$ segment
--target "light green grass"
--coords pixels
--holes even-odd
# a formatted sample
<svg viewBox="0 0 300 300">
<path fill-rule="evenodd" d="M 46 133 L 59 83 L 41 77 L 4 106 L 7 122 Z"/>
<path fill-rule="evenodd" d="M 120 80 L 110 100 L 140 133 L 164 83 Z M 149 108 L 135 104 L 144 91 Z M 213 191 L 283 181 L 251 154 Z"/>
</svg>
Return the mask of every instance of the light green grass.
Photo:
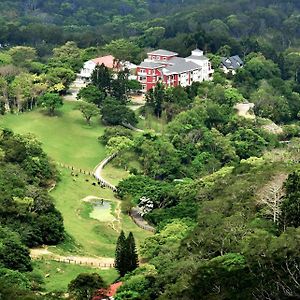
<svg viewBox="0 0 300 300">
<path fill-rule="evenodd" d="M 53 261 L 35 261 L 33 264 L 34 269 L 44 277 L 44 282 L 45 282 L 43 286 L 47 292 L 56 291 L 67 291 L 67 287 L 70 281 L 77 277 L 81 273 L 92 273 L 96 272 L 102 277 L 107 284 L 110 284 L 116 280 L 118 276 L 116 269 L 101 270 L 93 268 L 86 266 L 75 265 L 71 264 L 61 263 Z M 46 273 L 50 275 L 46 279 L 45 277 Z"/>
<path fill-rule="evenodd" d="M 98 186 L 93 186 L 92 183 L 97 181 L 83 175 L 78 175 L 78 177 L 72 177 L 69 170 L 61 169 L 61 180 L 56 188 L 51 193 L 55 200 L 56 206 L 63 216 L 65 228 L 67 232 L 79 245 L 78 252 L 86 256 L 91 255 L 113 257 L 118 234 L 107 224 L 90 218 L 84 218 L 81 216 L 81 212 L 84 207 L 83 199 L 89 195 L 99 197 L 106 199 L 114 199 L 113 192 L 107 188 L 103 189 Z M 87 178 L 90 182 L 85 182 Z"/>
<path fill-rule="evenodd" d="M 123 179 L 125 179 L 129 177 L 130 176 L 129 172 L 123 169 L 114 167 L 112 163 L 106 165 L 102 172 L 102 175 L 106 180 L 114 185 L 118 185 L 119 182 Z"/>
<path fill-rule="evenodd" d="M 83 198 L 90 195 L 105 199 L 111 199 L 113 202 L 113 209 L 115 209 L 116 200 L 111 190 L 107 188 L 103 189 L 98 186 L 92 186 L 93 179 L 83 175 L 78 175 L 78 177 L 72 177 L 69 170 L 61 169 L 61 181 L 55 189 L 51 193 L 55 200 L 56 206 L 63 216 L 66 231 L 76 243 L 77 247 L 73 250 L 68 239 L 64 244 L 50 250 L 59 253 L 64 254 L 69 251 L 73 251 L 79 254 L 87 256 L 95 256 L 114 257 L 115 245 L 118 235 L 116 231 L 112 229 L 109 222 L 102 222 L 81 216 L 81 213 L 84 208 Z M 141 229 L 136 225 L 132 221 L 128 216 L 122 214 L 122 228 L 128 233 L 132 231 L 139 245 L 150 233 Z M 85 182 L 87 178 L 90 182 Z"/>
<path fill-rule="evenodd" d="M 48 155 L 56 161 L 76 167 L 88 170 L 92 170 L 105 156 L 105 147 L 98 143 L 97 138 L 103 133 L 104 127 L 100 124 L 99 120 L 94 119 L 91 126 L 87 126 L 79 111 L 73 110 L 77 103 L 71 102 L 66 102 L 56 117 L 52 117 L 45 115 L 42 111 L 38 110 L 17 115 L 8 114 L 0 117 L 0 127 L 10 128 L 17 133 L 33 133 L 42 144 L 43 148 Z M 71 171 L 66 169 L 60 169 L 61 173 L 61 180 L 51 194 L 55 200 L 56 207 L 62 214 L 66 231 L 68 236 L 65 242 L 57 247 L 50 247 L 52 251 L 64 255 L 71 252 L 87 256 L 98 256 L 113 257 L 118 233 L 111 228 L 109 223 L 102 222 L 89 218 L 84 218 L 80 215 L 84 207 L 82 199 L 90 195 L 106 199 L 116 200 L 111 190 L 107 189 L 102 189 L 98 186 L 93 186 L 91 177 L 80 175 L 77 177 L 71 177 Z M 128 227 L 137 236 L 138 244 L 149 234 L 135 225 L 126 215 L 124 218 L 124 227 L 126 231 Z M 115 170 L 109 164 L 106 173 L 119 174 L 114 183 L 120 180 L 121 177 L 126 175 L 119 170 Z M 117 207 L 114 203 L 113 208 Z"/>
<path fill-rule="evenodd" d="M 26 112 L 18 115 L 14 114 L 8 114 L 0 117 L 0 126 L 9 128 L 18 133 L 33 133 L 43 145 L 43 148 L 48 155 L 56 161 L 71 165 L 88 170 L 92 170 L 105 156 L 105 150 L 104 146 L 97 142 L 97 138 L 103 134 L 104 127 L 100 123 L 99 118 L 93 118 L 91 127 L 87 125 L 80 112 L 74 109 L 77 103 L 71 102 L 65 102 L 64 106 L 60 109 L 58 115 L 51 117 L 38 110 L 31 112 Z"/>
</svg>

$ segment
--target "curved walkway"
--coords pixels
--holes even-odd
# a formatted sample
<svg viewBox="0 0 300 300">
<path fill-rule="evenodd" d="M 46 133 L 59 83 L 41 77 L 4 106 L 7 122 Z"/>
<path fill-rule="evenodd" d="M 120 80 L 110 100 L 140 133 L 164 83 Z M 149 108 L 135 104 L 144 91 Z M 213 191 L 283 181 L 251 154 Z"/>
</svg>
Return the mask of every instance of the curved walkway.
<svg viewBox="0 0 300 300">
<path fill-rule="evenodd" d="M 116 191 L 117 190 L 115 186 L 103 178 L 101 174 L 104 168 L 112 159 L 116 157 L 117 154 L 116 153 L 106 158 L 98 164 L 94 170 L 94 177 L 104 185 L 108 187 L 114 191 Z"/>
</svg>

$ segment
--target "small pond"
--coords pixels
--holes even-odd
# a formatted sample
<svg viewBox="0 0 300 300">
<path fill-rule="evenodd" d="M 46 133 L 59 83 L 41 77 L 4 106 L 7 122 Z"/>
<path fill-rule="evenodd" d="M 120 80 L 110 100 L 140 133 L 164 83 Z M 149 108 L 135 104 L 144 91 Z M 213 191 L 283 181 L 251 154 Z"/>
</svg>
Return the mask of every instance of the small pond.
<svg viewBox="0 0 300 300">
<path fill-rule="evenodd" d="M 113 204 L 109 201 L 103 201 L 99 200 L 91 202 L 93 209 L 89 214 L 90 218 L 96 219 L 102 222 L 110 222 L 115 220 L 115 218 L 111 213 L 111 204 Z"/>
</svg>

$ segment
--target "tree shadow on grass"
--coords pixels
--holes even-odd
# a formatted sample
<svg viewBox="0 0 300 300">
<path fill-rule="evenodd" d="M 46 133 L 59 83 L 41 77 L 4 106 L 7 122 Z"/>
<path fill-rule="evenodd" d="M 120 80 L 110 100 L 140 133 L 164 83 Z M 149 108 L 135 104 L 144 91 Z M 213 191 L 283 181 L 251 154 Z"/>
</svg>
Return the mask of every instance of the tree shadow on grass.
<svg viewBox="0 0 300 300">
<path fill-rule="evenodd" d="M 65 113 L 59 110 L 53 111 L 55 112 L 51 113 L 47 110 L 41 110 L 40 113 L 45 116 L 50 117 L 54 117 L 52 118 L 59 117 L 63 117 L 64 114 Z"/>
</svg>

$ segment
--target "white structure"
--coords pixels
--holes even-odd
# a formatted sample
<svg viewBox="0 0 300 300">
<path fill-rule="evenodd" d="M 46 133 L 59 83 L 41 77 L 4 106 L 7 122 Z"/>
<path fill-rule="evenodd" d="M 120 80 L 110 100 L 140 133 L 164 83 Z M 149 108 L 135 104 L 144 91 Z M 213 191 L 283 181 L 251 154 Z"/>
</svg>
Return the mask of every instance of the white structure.
<svg viewBox="0 0 300 300">
<path fill-rule="evenodd" d="M 163 82 L 166 86 L 170 87 L 179 85 L 184 87 L 189 86 L 194 82 L 200 82 L 212 79 L 212 75 L 214 71 L 212 68 L 208 58 L 204 55 L 202 50 L 196 49 L 192 51 L 191 55 L 185 58 L 178 57 L 176 52 L 160 49 L 148 53 L 148 58 L 143 61 L 137 68 L 137 79 L 142 85 L 142 91 L 145 92 L 154 87 L 158 81 Z"/>
</svg>

